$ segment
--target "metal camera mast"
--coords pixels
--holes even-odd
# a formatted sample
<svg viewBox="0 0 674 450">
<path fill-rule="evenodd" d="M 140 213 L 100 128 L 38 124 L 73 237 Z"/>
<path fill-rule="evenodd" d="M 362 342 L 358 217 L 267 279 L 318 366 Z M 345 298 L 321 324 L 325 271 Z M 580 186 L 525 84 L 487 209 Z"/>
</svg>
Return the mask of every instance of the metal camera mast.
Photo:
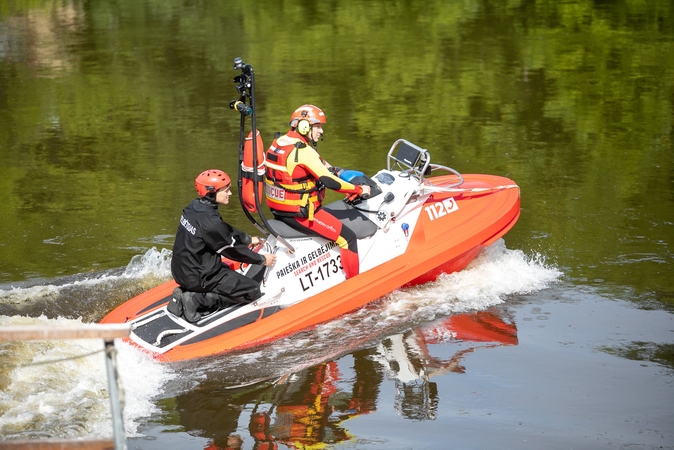
<svg viewBox="0 0 674 450">
<path fill-rule="evenodd" d="M 241 74 L 236 76 L 233 80 L 240 95 L 238 99 L 230 102 L 230 108 L 240 112 L 240 133 L 238 150 L 239 154 L 238 178 L 237 182 L 239 198 L 242 208 L 247 217 L 259 231 L 265 235 L 271 234 L 292 252 L 294 252 L 294 248 L 280 236 L 270 225 L 264 215 L 260 204 L 261 192 L 259 192 L 259 183 L 263 181 L 264 175 L 260 176 L 257 170 L 259 162 L 257 157 L 258 149 L 256 119 L 255 86 L 255 78 L 254 71 L 251 65 L 245 63 L 242 58 L 238 57 L 234 59 L 234 70 L 240 70 Z M 251 116 L 252 122 L 252 155 L 253 159 L 252 172 L 248 173 L 242 170 L 242 164 L 244 160 L 245 130 L 246 116 Z M 243 177 L 251 177 L 253 182 L 255 205 L 262 224 L 258 223 L 244 204 L 242 193 Z"/>
</svg>

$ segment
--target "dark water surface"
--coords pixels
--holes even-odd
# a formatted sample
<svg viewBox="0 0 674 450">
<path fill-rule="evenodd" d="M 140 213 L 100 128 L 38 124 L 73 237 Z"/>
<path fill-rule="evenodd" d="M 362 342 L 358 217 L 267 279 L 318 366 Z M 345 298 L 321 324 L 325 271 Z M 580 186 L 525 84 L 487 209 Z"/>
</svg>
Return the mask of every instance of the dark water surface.
<svg viewBox="0 0 674 450">
<path fill-rule="evenodd" d="M 236 171 L 239 117 L 228 105 L 235 97 L 233 59 L 240 56 L 256 69 L 259 125 L 266 146 L 276 131 L 285 131 L 291 111 L 303 103 L 316 103 L 327 113 L 326 139 L 318 149 L 333 164 L 375 174 L 394 140 L 402 137 L 430 150 L 433 161 L 466 172 L 510 176 L 521 186 L 522 213 L 517 225 L 465 272 L 414 290 L 400 291 L 359 312 L 257 351 L 177 366 L 160 366 L 123 347 L 120 364 L 127 396 L 125 416 L 130 448 L 265 448 L 274 444 L 281 448 L 674 448 L 674 256 L 674 4 L 670 1 L 377 1 L 275 2 L 12 0 L 0 2 L 0 324 L 95 322 L 117 305 L 169 277 L 170 250 L 180 211 L 194 197 L 193 178 L 208 167 Z M 53 367 L 26 364 L 95 352 L 97 343 L 0 343 L 0 437 L 6 439 L 111 435 L 103 364 L 94 357 Z M 243 214 L 232 207 L 223 211 L 231 222 L 253 233 Z"/>
</svg>

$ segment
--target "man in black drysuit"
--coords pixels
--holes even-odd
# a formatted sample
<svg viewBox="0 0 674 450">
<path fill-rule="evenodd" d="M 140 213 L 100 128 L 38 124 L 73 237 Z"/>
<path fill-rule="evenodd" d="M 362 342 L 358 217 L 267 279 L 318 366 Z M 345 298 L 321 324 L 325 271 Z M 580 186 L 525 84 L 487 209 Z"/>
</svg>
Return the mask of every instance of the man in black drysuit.
<svg viewBox="0 0 674 450">
<path fill-rule="evenodd" d="M 258 282 L 232 270 L 220 260 L 222 256 L 237 262 L 272 266 L 276 260 L 276 255 L 256 253 L 250 249 L 249 245 L 255 246 L 262 242 L 260 238 L 250 236 L 246 233 L 233 227 L 224 221 L 218 211 L 219 204 L 229 204 L 231 181 L 227 174 L 219 170 L 209 170 L 200 174 L 194 182 L 200 197 L 192 201 L 183 211 L 177 231 L 173 251 L 171 266 L 172 275 L 178 284 L 168 305 L 168 311 L 193 323 L 199 321 L 203 311 L 208 311 L 234 304 L 244 304 L 254 301 L 262 296 Z"/>
</svg>

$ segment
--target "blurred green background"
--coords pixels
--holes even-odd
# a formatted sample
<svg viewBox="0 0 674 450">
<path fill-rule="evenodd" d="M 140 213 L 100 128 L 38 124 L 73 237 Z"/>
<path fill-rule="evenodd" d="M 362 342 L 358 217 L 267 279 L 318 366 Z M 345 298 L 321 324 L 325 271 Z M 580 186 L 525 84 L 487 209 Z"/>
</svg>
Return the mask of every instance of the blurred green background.
<svg viewBox="0 0 674 450">
<path fill-rule="evenodd" d="M 257 122 L 266 146 L 276 131 L 286 131 L 291 112 L 302 103 L 315 103 L 327 113 L 326 139 L 318 148 L 331 164 L 358 169 L 372 175 L 385 164 L 385 155 L 394 140 L 402 137 L 430 150 L 433 161 L 465 172 L 493 173 L 513 178 L 522 188 L 522 217 L 506 238 L 507 247 L 541 255 L 561 267 L 569 278 L 599 289 L 620 290 L 645 304 L 674 305 L 674 284 L 670 272 L 674 239 L 674 152 L 672 147 L 674 96 L 674 5 L 670 0 L 578 1 L 569 4 L 550 0 L 472 1 L 287 1 L 80 0 L 6 1 L 0 7 L 0 286 L 121 267 L 153 246 L 171 248 L 180 211 L 194 197 L 193 178 L 208 167 L 236 172 L 239 116 L 228 107 L 235 97 L 233 59 L 240 56 L 255 69 L 257 85 Z M 254 231 L 236 207 L 221 210 L 236 226 Z"/>
</svg>

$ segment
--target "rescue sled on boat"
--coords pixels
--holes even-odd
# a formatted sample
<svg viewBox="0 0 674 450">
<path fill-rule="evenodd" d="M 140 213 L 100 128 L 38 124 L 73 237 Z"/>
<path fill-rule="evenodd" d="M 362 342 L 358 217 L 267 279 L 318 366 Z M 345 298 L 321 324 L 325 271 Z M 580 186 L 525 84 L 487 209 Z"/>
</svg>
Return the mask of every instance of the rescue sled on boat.
<svg viewBox="0 0 674 450">
<path fill-rule="evenodd" d="M 520 214 L 519 187 L 510 179 L 494 175 L 462 174 L 451 168 L 431 163 L 430 152 L 404 139 L 395 141 L 386 155 L 386 167 L 370 177 L 348 170 L 342 175 L 357 184 L 371 184 L 373 194 L 367 199 L 338 201 L 324 206 L 357 234 L 361 274 L 346 280 L 340 261 L 339 247 L 334 243 L 318 237 L 310 237 L 275 220 L 266 220 L 260 208 L 259 159 L 260 137 L 243 139 L 245 116 L 252 115 L 255 130 L 254 76 L 252 68 L 238 60 L 243 74 L 235 79 L 242 97 L 232 105 L 241 115 L 239 190 L 242 206 L 255 226 L 267 235 L 263 252 L 276 254 L 277 260 L 273 267 L 242 265 L 237 270 L 261 283 L 263 297 L 250 304 L 222 309 L 205 316 L 197 323 L 192 324 L 168 312 L 166 306 L 177 283 L 169 281 L 130 300 L 116 308 L 103 319 L 103 323 L 132 323 L 130 341 L 152 353 L 158 360 L 173 361 L 211 356 L 233 350 L 259 345 L 339 317 L 401 287 L 419 284 L 434 280 L 442 273 L 449 273 L 461 270 L 476 257 L 480 250 L 498 240 L 514 226 Z M 259 212 L 262 224 L 251 217 L 250 212 Z M 252 179 L 244 190 L 242 179 Z"/>
</svg>

